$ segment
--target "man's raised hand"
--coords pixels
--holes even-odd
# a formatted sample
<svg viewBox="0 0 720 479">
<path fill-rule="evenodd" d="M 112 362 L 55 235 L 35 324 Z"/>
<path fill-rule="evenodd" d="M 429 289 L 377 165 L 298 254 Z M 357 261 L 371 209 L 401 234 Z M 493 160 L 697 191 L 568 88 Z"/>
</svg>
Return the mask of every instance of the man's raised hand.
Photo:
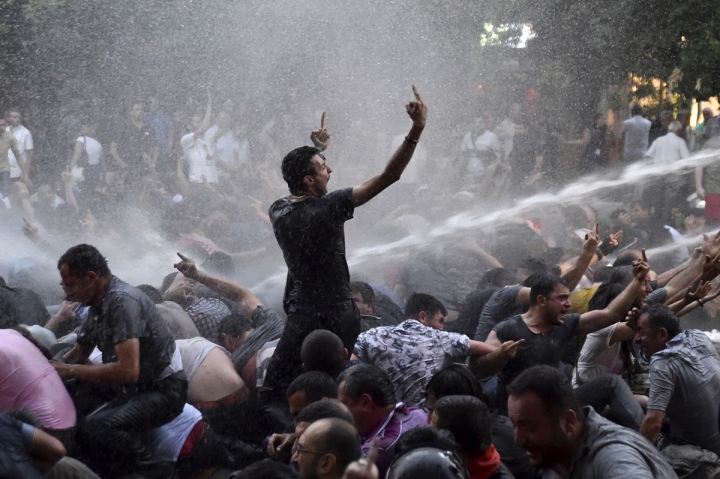
<svg viewBox="0 0 720 479">
<path fill-rule="evenodd" d="M 583 243 L 583 249 L 586 253 L 591 255 L 595 253 L 600 242 L 599 225 L 597 222 L 593 231 L 591 231 L 585 235 L 585 239 Z"/>
<path fill-rule="evenodd" d="M 186 277 L 194 280 L 197 276 L 198 271 L 195 262 L 191 259 L 178 252 L 177 254 L 182 260 L 174 265 L 175 268 Z"/>
<path fill-rule="evenodd" d="M 406 106 L 406 110 L 413 122 L 413 126 L 423 129 L 425 127 L 427 116 L 427 107 L 423 102 L 415 86 L 413 84 L 412 89 L 415 97 L 415 101 L 410 101 Z"/>
<path fill-rule="evenodd" d="M 310 136 L 311 140 L 316 147 L 322 151 L 326 150 L 330 143 L 330 135 L 325 126 L 326 113 L 327 112 L 323 111 L 321 117 L 321 122 L 320 126 L 317 130 L 313 130 Z"/>
<path fill-rule="evenodd" d="M 633 261 L 633 275 L 639 282 L 644 283 L 648 273 L 649 273 L 650 269 L 649 263 L 646 254 L 645 250 L 643 248 L 642 253 L 642 258 L 637 260 Z"/>
<path fill-rule="evenodd" d="M 377 459 L 379 446 L 379 438 L 375 437 L 366 459 L 362 459 L 353 462 L 348 465 L 343 475 L 343 479 L 378 479 L 379 475 L 378 469 L 375 463 Z"/>
</svg>

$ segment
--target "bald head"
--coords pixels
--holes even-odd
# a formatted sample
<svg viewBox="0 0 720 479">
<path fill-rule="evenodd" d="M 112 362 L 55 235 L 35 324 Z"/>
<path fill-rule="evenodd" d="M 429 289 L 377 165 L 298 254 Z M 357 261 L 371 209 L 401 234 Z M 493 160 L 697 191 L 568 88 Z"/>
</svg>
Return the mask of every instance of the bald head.
<svg viewBox="0 0 720 479">
<path fill-rule="evenodd" d="M 335 459 L 335 466 L 332 474 L 341 477 L 347 466 L 353 461 L 360 459 L 362 446 L 358 432 L 352 424 L 344 420 L 336 418 L 329 418 L 316 421 L 308 427 L 302 436 L 303 442 L 306 449 L 310 448 L 315 451 L 332 455 Z"/>
</svg>

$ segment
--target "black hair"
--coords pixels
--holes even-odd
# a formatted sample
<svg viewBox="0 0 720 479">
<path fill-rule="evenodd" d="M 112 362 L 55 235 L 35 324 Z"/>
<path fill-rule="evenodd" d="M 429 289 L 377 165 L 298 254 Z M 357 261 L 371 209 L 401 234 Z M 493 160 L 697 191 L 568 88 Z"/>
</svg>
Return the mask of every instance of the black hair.
<svg viewBox="0 0 720 479">
<path fill-rule="evenodd" d="M 638 104 L 632 104 L 631 109 L 631 116 L 641 115 L 642 113 L 642 107 Z"/>
<path fill-rule="evenodd" d="M 307 401 L 312 402 L 318 401 L 324 398 L 337 398 L 337 384 L 333 378 L 324 372 L 316 371 L 310 371 L 302 374 L 293 380 L 288 387 L 286 391 L 286 399 L 298 392 L 303 392 Z"/>
<path fill-rule="evenodd" d="M 305 368 L 308 371 L 321 371 L 330 375 L 335 376 L 340 373 L 346 364 L 346 353 L 344 345 L 341 339 L 329 330 L 319 329 L 310 333 L 303 342 L 301 348 L 301 358 Z"/>
<path fill-rule="evenodd" d="M 162 293 L 165 293 L 175 280 L 176 276 L 179 272 L 177 270 L 166 275 L 163 279 L 160 289 Z"/>
<path fill-rule="evenodd" d="M 625 266 L 632 266 L 633 262 L 639 257 L 638 250 L 627 250 L 619 255 L 613 264 L 614 267 Z"/>
<path fill-rule="evenodd" d="M 429 317 L 433 317 L 440 311 L 443 315 L 447 315 L 447 310 L 443 303 L 435 297 L 431 295 L 422 293 L 413 293 L 408 300 L 405 309 L 405 318 L 417 318 L 420 312 L 424 311 Z"/>
<path fill-rule="evenodd" d="M 360 459 L 362 452 L 362 445 L 358 431 L 353 424 L 338 418 L 325 418 L 321 420 L 327 427 L 319 437 L 315 447 L 321 451 L 334 455 L 336 459 L 336 467 L 338 472 L 344 472 L 345 468 L 352 462 Z"/>
<path fill-rule="evenodd" d="M 260 461 L 253 463 L 232 475 L 232 479 L 298 479 L 297 475 L 287 464 L 271 459 L 267 458 Z"/>
<path fill-rule="evenodd" d="M 672 338 L 681 332 L 679 320 L 669 307 L 668 307 L 663 304 L 648 304 L 643 307 L 640 313 L 640 316 L 647 314 L 648 316 L 648 323 L 652 331 L 655 332 L 662 328 L 666 329 L 669 338 Z"/>
<path fill-rule="evenodd" d="M 308 146 L 303 146 L 293 150 L 284 157 L 281 168 L 283 178 L 286 182 L 290 191 L 294 195 L 300 195 L 304 194 L 304 185 L 303 181 L 306 176 L 310 176 L 315 177 L 316 171 L 311 159 L 316 155 L 321 154 L 321 150 L 317 148 Z"/>
<path fill-rule="evenodd" d="M 241 336 L 245 333 L 253 329 L 252 321 L 244 314 L 238 311 L 236 311 L 225 317 L 218 323 L 217 332 L 218 338 L 222 338 L 222 334 L 227 334 L 233 338 L 237 338 Z"/>
<path fill-rule="evenodd" d="M 332 418 L 340 419 L 354 425 L 354 419 L 347 407 L 342 404 L 338 399 L 329 399 L 319 400 L 308 405 L 299 412 L 296 418 L 296 424 L 303 422 L 311 423 L 321 419 Z"/>
<path fill-rule="evenodd" d="M 566 375 L 557 368 L 545 365 L 530 367 L 520 374 L 507 388 L 509 395 L 518 396 L 529 393 L 533 393 L 539 398 L 548 414 L 553 418 L 559 419 L 566 410 L 573 409 L 579 421 L 584 421 L 584 416 L 569 379 Z"/>
<path fill-rule="evenodd" d="M 100 277 L 110 277 L 111 273 L 106 259 L 94 246 L 86 244 L 79 244 L 68 249 L 60 258 L 57 265 L 59 271 L 63 265 L 67 265 L 69 274 L 78 277 L 85 277 L 90 270 L 95 273 Z"/>
<path fill-rule="evenodd" d="M 483 453 L 492 445 L 492 418 L 488 407 L 477 397 L 466 395 L 452 395 L 443 397 L 436 402 L 434 413 L 437 417 L 437 427 L 451 432 L 460 448 L 469 451 L 475 451 Z"/>
<path fill-rule="evenodd" d="M 139 290 L 146 294 L 155 304 L 159 304 L 163 302 L 162 293 L 158 289 L 151 285 L 147 284 L 142 284 L 135 287 Z"/>
<path fill-rule="evenodd" d="M 376 405 L 381 407 L 396 404 L 396 397 L 394 387 L 386 373 L 376 367 L 366 364 L 362 364 L 351 367 L 343 372 L 338 379 L 338 384 L 344 383 L 344 394 L 354 401 L 356 401 L 364 394 L 368 394 Z"/>
<path fill-rule="evenodd" d="M 451 432 L 444 429 L 437 429 L 425 426 L 421 426 L 410 429 L 400 436 L 395 446 L 395 453 L 397 457 L 409 451 L 423 447 L 430 447 L 442 450 L 456 452 L 458 446 Z"/>
<path fill-rule="evenodd" d="M 601 285 L 597 290 L 589 302 L 588 307 L 588 311 L 605 309 L 633 280 L 633 276 L 632 267 L 626 266 L 615 268 L 610 268 L 613 270 L 605 281 Z"/>
<path fill-rule="evenodd" d="M 567 285 L 564 279 L 554 274 L 546 273 L 539 277 L 535 283 L 531 288 L 530 295 L 531 304 L 534 304 L 539 296 L 549 297 L 558 285 L 568 286 Z"/>
<path fill-rule="evenodd" d="M 372 287 L 368 284 L 364 282 L 358 281 L 354 281 L 350 283 L 351 292 L 360 294 L 364 303 L 370 304 L 374 304 L 375 298 L 375 293 Z"/>
<path fill-rule="evenodd" d="M 7 415 L 19 421 L 27 424 L 37 429 L 44 430 L 44 426 L 36 415 L 32 412 L 28 410 L 19 408 L 15 408 L 10 410 L 6 412 Z"/>
<path fill-rule="evenodd" d="M 504 268 L 500 267 L 491 269 L 485 273 L 479 282 L 477 288 L 479 289 L 483 289 L 495 287 L 501 287 L 515 283 L 515 277 L 511 272 Z"/>
<path fill-rule="evenodd" d="M 550 272 L 550 267 L 542 256 L 535 254 L 531 254 L 523 257 L 518 267 L 526 270 L 530 274 L 536 273 L 540 274 L 544 274 Z"/>
<path fill-rule="evenodd" d="M 445 367 L 432 376 L 426 387 L 425 395 L 431 395 L 437 399 L 451 395 L 467 395 L 475 397 L 486 403 L 486 399 L 481 386 L 478 380 L 466 365 L 454 363 Z"/>
</svg>

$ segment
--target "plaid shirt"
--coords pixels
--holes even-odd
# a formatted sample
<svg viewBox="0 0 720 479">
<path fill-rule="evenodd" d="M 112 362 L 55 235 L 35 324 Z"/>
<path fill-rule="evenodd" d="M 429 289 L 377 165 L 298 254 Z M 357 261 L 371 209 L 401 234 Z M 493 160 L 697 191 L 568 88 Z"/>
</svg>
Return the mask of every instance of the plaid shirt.
<svg viewBox="0 0 720 479">
<path fill-rule="evenodd" d="M 222 319 L 231 314 L 229 309 L 221 300 L 210 298 L 203 298 L 188 308 L 186 311 L 198 329 L 201 336 L 213 342 L 218 342 L 217 332 L 218 330 L 218 325 Z"/>
</svg>

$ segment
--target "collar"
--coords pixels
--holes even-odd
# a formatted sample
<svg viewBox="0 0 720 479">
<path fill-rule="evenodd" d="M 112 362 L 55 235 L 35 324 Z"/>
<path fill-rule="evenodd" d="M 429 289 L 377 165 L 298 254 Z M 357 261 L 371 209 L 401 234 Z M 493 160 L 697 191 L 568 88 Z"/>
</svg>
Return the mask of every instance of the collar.
<svg viewBox="0 0 720 479">
<path fill-rule="evenodd" d="M 380 437 L 384 436 L 385 429 L 388 425 L 398 410 L 404 411 L 407 407 L 404 402 L 400 402 L 395 405 L 393 410 L 389 413 L 387 417 L 377 423 L 371 428 L 369 433 L 362 439 L 365 441 L 369 440 L 376 436 Z"/>
</svg>

